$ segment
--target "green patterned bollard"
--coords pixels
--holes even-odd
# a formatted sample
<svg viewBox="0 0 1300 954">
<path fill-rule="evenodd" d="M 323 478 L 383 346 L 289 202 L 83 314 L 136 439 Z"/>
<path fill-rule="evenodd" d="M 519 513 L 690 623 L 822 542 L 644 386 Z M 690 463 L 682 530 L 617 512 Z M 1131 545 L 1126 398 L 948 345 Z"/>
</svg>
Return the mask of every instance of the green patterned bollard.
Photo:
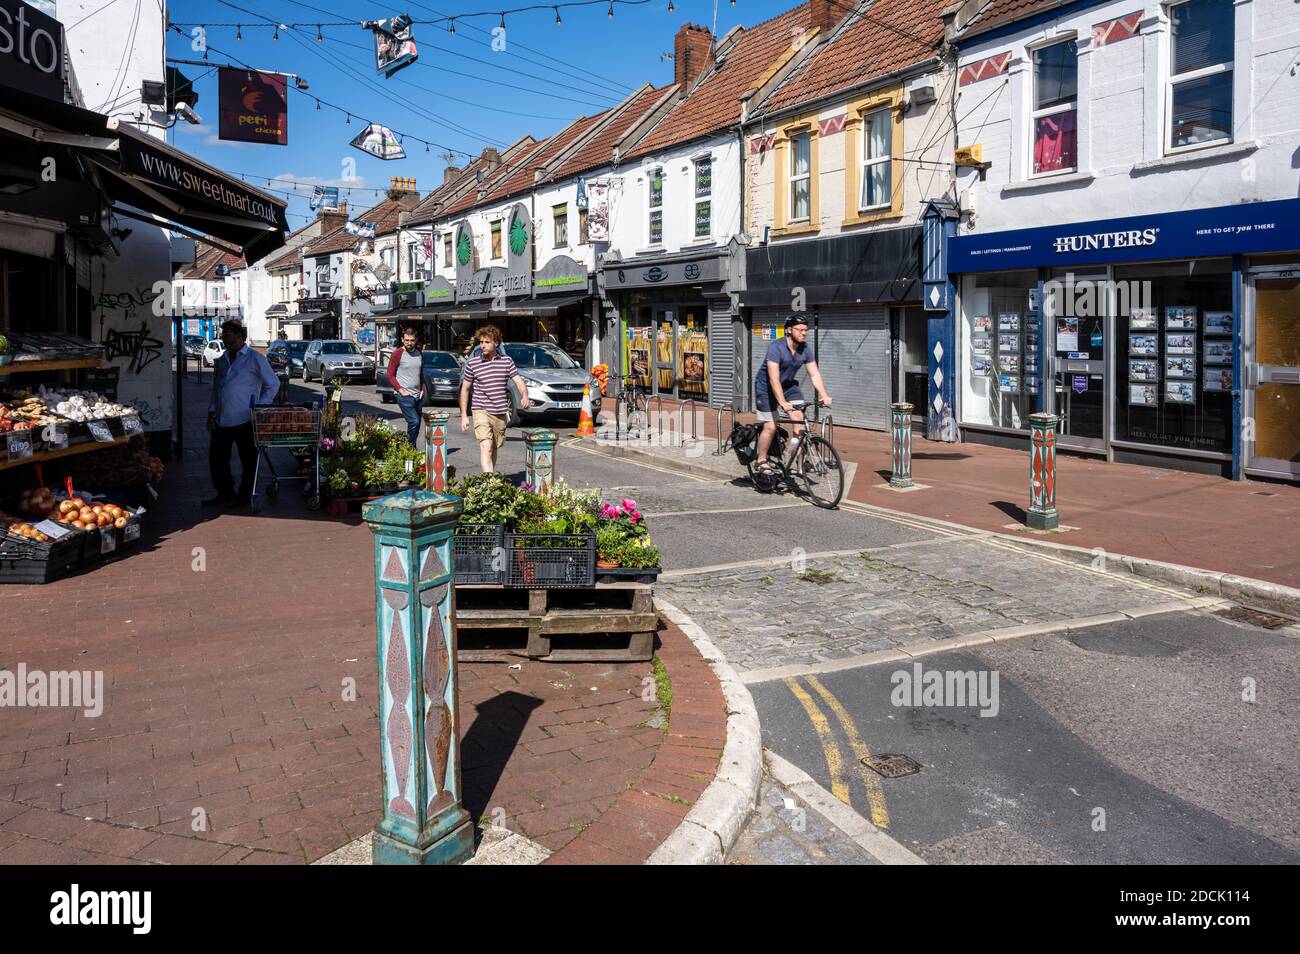
<svg viewBox="0 0 1300 954">
<path fill-rule="evenodd" d="M 1025 521 L 1029 528 L 1039 530 L 1052 530 L 1058 527 L 1058 515 L 1055 504 L 1056 482 L 1056 430 L 1059 420 L 1056 415 L 1048 413 L 1029 414 L 1031 449 L 1030 474 L 1030 504 Z"/>
<path fill-rule="evenodd" d="M 425 490 L 436 493 L 444 493 L 447 489 L 447 469 L 445 451 L 446 434 L 449 417 L 449 410 L 429 408 L 422 411 L 425 428 L 426 458 L 425 481 Z"/>
<path fill-rule="evenodd" d="M 557 440 L 557 433 L 543 428 L 529 428 L 524 431 L 526 446 L 526 482 L 536 488 L 537 492 L 546 494 L 555 481 L 555 460 L 554 451 Z"/>
<path fill-rule="evenodd" d="M 911 431 L 911 417 L 914 405 L 908 403 L 891 403 L 892 469 L 889 486 L 901 489 L 913 487 L 911 476 L 912 466 Z"/>
<path fill-rule="evenodd" d="M 363 516 L 374 535 L 379 679 L 379 707 L 384 816 L 374 828 L 372 852 L 374 864 L 457 864 L 467 859 L 473 852 L 473 824 L 461 803 L 458 716 L 457 642 L 453 595 L 452 534 L 463 505 L 460 498 L 409 489 L 374 501 L 363 507 Z"/>
</svg>

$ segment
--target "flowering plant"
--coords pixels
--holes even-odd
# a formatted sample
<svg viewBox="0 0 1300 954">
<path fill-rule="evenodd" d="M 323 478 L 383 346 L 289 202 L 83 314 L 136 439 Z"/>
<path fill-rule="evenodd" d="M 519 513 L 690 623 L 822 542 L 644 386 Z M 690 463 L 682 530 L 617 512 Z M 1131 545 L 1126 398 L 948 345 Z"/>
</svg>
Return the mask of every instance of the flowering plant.
<svg viewBox="0 0 1300 954">
<path fill-rule="evenodd" d="M 648 532 L 644 518 L 638 509 L 636 501 L 628 498 L 622 498 L 617 506 L 606 501 L 600 505 L 600 526 L 616 528 L 624 540 L 638 540 L 646 536 Z"/>
</svg>

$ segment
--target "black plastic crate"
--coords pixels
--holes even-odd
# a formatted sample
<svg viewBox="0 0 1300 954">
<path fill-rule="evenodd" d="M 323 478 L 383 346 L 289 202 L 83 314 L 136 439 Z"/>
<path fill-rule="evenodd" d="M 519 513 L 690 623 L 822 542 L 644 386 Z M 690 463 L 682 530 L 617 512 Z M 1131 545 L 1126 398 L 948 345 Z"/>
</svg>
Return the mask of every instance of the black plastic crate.
<svg viewBox="0 0 1300 954">
<path fill-rule="evenodd" d="M 590 587 L 594 585 L 596 554 L 595 535 L 591 533 L 566 535 L 506 533 L 506 546 L 509 557 L 506 584 L 510 586 L 536 588 Z"/>
<path fill-rule="evenodd" d="M 503 524 L 458 524 L 453 539 L 453 562 L 455 582 L 461 584 L 502 584 L 506 582 L 506 571 L 503 560 L 494 564 L 496 556 L 505 552 L 505 532 Z"/>
<path fill-rule="evenodd" d="M 640 568 L 620 567 L 611 568 L 596 568 L 595 573 L 596 582 L 634 582 L 651 584 L 655 583 L 662 570 L 661 567 Z"/>
<path fill-rule="evenodd" d="M 81 542 L 73 532 L 60 539 L 44 543 L 0 532 L 0 583 L 46 583 L 63 577 L 80 565 L 81 553 Z"/>
</svg>

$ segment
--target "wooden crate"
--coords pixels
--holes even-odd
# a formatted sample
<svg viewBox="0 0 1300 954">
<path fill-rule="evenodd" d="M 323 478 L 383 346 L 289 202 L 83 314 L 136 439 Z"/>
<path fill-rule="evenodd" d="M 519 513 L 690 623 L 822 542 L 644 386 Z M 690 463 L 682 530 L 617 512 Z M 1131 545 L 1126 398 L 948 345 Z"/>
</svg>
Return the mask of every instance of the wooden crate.
<svg viewBox="0 0 1300 954">
<path fill-rule="evenodd" d="M 459 630 L 527 630 L 526 655 L 537 660 L 574 662 L 589 661 L 647 661 L 652 658 L 658 619 L 653 603 L 653 587 L 642 583 L 618 582 L 583 588 L 545 588 L 523 589 L 491 584 L 455 585 L 457 626 Z M 619 642 L 618 646 L 596 645 L 612 641 Z"/>
</svg>

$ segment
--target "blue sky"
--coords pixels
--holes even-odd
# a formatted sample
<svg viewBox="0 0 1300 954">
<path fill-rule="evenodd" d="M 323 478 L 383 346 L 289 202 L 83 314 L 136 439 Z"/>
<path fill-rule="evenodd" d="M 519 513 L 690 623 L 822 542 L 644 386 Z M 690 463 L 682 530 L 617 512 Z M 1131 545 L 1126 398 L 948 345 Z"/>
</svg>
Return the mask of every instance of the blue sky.
<svg viewBox="0 0 1300 954">
<path fill-rule="evenodd" d="M 227 143 L 217 139 L 217 74 L 192 65 L 179 68 L 195 81 L 202 126 L 177 124 L 172 138 L 177 146 L 264 189 L 296 190 L 287 182 L 266 183 L 267 177 L 341 185 L 345 159 L 356 162 L 350 207 L 359 211 L 381 198 L 360 188 L 387 187 L 390 176 L 414 177 L 422 194 L 441 182 L 446 153 L 455 151 L 457 166 L 487 145 L 503 146 L 526 134 L 544 138 L 578 116 L 595 114 L 616 104 L 642 83 L 671 83 L 673 64 L 659 56 L 673 50 L 673 36 L 681 23 L 713 25 L 713 0 L 674 0 L 675 11 L 668 13 L 668 0 L 651 0 L 640 7 L 617 4 L 611 21 L 605 4 L 560 9 L 561 26 L 552 8 L 506 16 L 505 51 L 492 49 L 499 16 L 459 19 L 452 35 L 444 22 L 419 24 L 419 20 L 529 4 L 530 0 L 423 2 L 388 7 L 370 0 L 229 0 L 243 11 L 214 0 L 186 0 L 169 4 L 170 19 L 191 34 L 193 24 L 203 24 L 212 64 L 229 62 L 299 74 L 311 84 L 307 93 L 289 92 L 289 145 Z M 387 80 L 373 70 L 373 35 L 357 26 L 322 28 L 324 43 L 317 43 L 315 23 L 384 18 L 403 11 L 415 19 L 419 61 Z M 348 145 L 364 125 L 361 116 L 432 145 L 406 140 L 407 159 L 384 162 Z M 720 0 L 717 9 L 717 32 L 761 22 L 796 4 L 796 0 Z M 302 197 L 288 196 L 291 228 L 307 222 L 309 187 L 295 187 Z M 202 61 L 190 38 L 169 34 L 169 57 Z M 275 42 L 271 22 L 313 25 L 284 30 Z M 350 127 L 344 114 L 323 103 L 317 112 L 315 97 L 353 112 Z M 214 24 L 244 24 L 237 42 L 235 27 Z"/>
</svg>

